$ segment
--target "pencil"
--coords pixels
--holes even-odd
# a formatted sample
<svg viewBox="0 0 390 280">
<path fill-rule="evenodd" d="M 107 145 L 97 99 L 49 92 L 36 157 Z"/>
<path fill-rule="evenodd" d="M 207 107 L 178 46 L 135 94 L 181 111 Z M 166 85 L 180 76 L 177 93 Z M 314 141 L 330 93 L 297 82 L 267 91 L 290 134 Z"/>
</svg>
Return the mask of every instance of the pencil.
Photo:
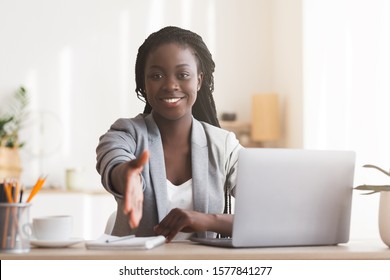
<svg viewBox="0 0 390 280">
<path fill-rule="evenodd" d="M 0 186 L 0 201 L 1 203 L 5 202 L 5 194 L 4 183 L 1 183 Z"/>
<path fill-rule="evenodd" d="M 17 203 L 18 201 L 18 197 L 20 190 L 20 183 L 18 179 L 16 182 L 16 184 L 14 196 L 14 202 Z"/>
<path fill-rule="evenodd" d="M 12 193 L 12 189 L 11 191 L 12 186 L 8 183 L 4 183 L 4 187 L 6 195 L 7 201 L 8 203 L 12 203 L 13 202 Z"/>
<path fill-rule="evenodd" d="M 46 177 L 44 178 L 40 177 L 34 186 L 26 202 L 29 203 L 36 194 L 37 194 L 44 184 L 46 179 Z"/>
<path fill-rule="evenodd" d="M 7 243 L 8 231 L 9 231 L 8 227 L 10 215 L 9 211 L 10 211 L 9 207 L 6 208 L 4 227 L 2 244 L 2 248 L 5 249 L 7 248 Z M 4 182 L 4 189 L 6 196 L 7 201 L 8 203 L 12 203 L 12 196 L 10 187 L 11 187 L 8 182 Z"/>
<path fill-rule="evenodd" d="M 7 207 L 6 210 L 5 217 L 4 228 L 3 232 L 2 243 L 1 247 L 2 249 L 6 249 L 7 247 L 8 228 L 9 220 L 9 207 Z"/>
</svg>

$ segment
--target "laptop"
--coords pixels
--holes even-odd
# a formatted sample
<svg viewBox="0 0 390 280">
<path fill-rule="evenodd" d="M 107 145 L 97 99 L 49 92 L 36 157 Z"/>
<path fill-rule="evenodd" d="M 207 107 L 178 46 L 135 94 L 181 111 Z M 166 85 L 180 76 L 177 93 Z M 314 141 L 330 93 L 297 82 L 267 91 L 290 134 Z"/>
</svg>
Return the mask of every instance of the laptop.
<svg viewBox="0 0 390 280">
<path fill-rule="evenodd" d="M 247 148 L 240 151 L 238 165 L 232 237 L 227 239 L 207 238 L 191 238 L 192 241 L 207 245 L 234 247 L 264 247 L 297 246 L 332 245 L 348 242 L 349 238 L 355 159 L 355 153 L 351 151 L 334 151 L 287 149 Z"/>
</svg>

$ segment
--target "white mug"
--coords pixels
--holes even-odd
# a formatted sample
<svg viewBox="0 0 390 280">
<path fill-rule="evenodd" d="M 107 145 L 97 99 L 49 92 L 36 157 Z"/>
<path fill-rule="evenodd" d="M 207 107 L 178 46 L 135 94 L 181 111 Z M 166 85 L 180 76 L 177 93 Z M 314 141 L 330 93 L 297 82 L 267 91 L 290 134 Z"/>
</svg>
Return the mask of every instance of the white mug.
<svg viewBox="0 0 390 280">
<path fill-rule="evenodd" d="M 32 227 L 33 229 L 33 235 L 37 240 L 58 241 L 62 241 L 70 239 L 71 237 L 73 226 L 73 221 L 72 216 L 64 215 L 58 216 L 52 216 L 38 217 L 33 219 Z"/>
</svg>

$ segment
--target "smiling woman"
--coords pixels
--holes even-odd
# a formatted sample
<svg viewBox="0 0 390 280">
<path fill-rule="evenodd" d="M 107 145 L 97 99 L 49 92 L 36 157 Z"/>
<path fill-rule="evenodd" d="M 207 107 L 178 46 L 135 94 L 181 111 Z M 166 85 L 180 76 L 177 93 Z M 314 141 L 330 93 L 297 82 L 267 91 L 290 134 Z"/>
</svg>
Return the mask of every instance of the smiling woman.
<svg viewBox="0 0 390 280">
<path fill-rule="evenodd" d="M 172 28 L 168 27 L 162 29 L 158 32 L 151 34 L 150 36 L 139 49 L 136 64 L 136 91 L 140 99 L 146 102 L 144 113 L 150 113 L 152 109 L 147 99 L 145 84 L 146 79 L 145 76 L 148 73 L 143 69 L 148 69 L 146 63 L 152 54 L 154 56 L 158 55 L 158 51 L 151 53 L 152 50 L 158 47 L 165 47 L 161 45 L 166 45 L 173 44 L 185 51 L 179 55 L 188 56 L 193 56 L 193 59 L 183 58 L 186 63 L 180 62 L 174 66 L 179 73 L 175 73 L 182 78 L 187 75 L 198 76 L 197 87 L 197 91 L 199 91 L 199 98 L 197 98 L 192 109 L 193 114 L 196 119 L 201 121 L 205 121 L 219 127 L 214 100 L 212 96 L 214 89 L 214 74 L 215 65 L 210 52 L 201 37 L 194 33 L 188 33 L 184 30 L 179 28 Z M 192 73 L 179 72 L 181 67 L 187 67 Z M 178 56 L 173 48 L 169 55 Z M 158 68 L 162 65 L 150 65 Z M 194 61 L 196 64 L 196 70 L 194 67 Z M 180 40 L 176 39 L 180 36 Z"/>
<path fill-rule="evenodd" d="M 146 102 L 144 113 L 132 119 L 121 119 L 114 123 L 106 134 L 101 137 L 97 150 L 97 168 L 102 177 L 105 188 L 115 196 L 118 204 L 116 220 L 112 234 L 120 236 L 135 232 L 138 236 L 165 235 L 168 241 L 174 239 L 186 239 L 195 233 L 201 236 L 212 236 L 216 233 L 230 235 L 232 227 L 232 215 L 230 215 L 230 196 L 236 184 L 236 171 L 238 152 L 241 147 L 234 134 L 220 128 L 212 95 L 214 87 L 213 80 L 214 64 L 211 55 L 201 37 L 190 31 L 175 27 L 166 27 L 150 35 L 139 49 L 136 64 L 136 91 L 139 97 Z"/>
</svg>

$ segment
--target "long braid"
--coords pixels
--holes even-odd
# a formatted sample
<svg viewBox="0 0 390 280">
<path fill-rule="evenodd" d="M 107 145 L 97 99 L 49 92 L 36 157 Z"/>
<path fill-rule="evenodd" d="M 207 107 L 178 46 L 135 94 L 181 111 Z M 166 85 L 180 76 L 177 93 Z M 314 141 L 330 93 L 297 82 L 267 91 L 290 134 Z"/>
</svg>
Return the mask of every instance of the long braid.
<svg viewBox="0 0 390 280">
<path fill-rule="evenodd" d="M 149 114 L 152 109 L 146 98 L 145 85 L 145 76 L 144 72 L 145 68 L 146 60 L 150 52 L 163 44 L 174 42 L 183 45 L 189 45 L 194 51 L 198 61 L 199 72 L 203 72 L 203 81 L 192 109 L 192 113 L 195 119 L 206 122 L 215 126 L 220 127 L 217 115 L 215 103 L 212 94 L 214 90 L 214 80 L 213 73 L 215 69 L 215 64 L 209 51 L 206 45 L 200 36 L 194 32 L 176 27 L 168 26 L 150 35 L 139 48 L 135 66 L 136 82 L 136 91 L 138 98 L 145 102 L 144 113 Z"/>
</svg>

